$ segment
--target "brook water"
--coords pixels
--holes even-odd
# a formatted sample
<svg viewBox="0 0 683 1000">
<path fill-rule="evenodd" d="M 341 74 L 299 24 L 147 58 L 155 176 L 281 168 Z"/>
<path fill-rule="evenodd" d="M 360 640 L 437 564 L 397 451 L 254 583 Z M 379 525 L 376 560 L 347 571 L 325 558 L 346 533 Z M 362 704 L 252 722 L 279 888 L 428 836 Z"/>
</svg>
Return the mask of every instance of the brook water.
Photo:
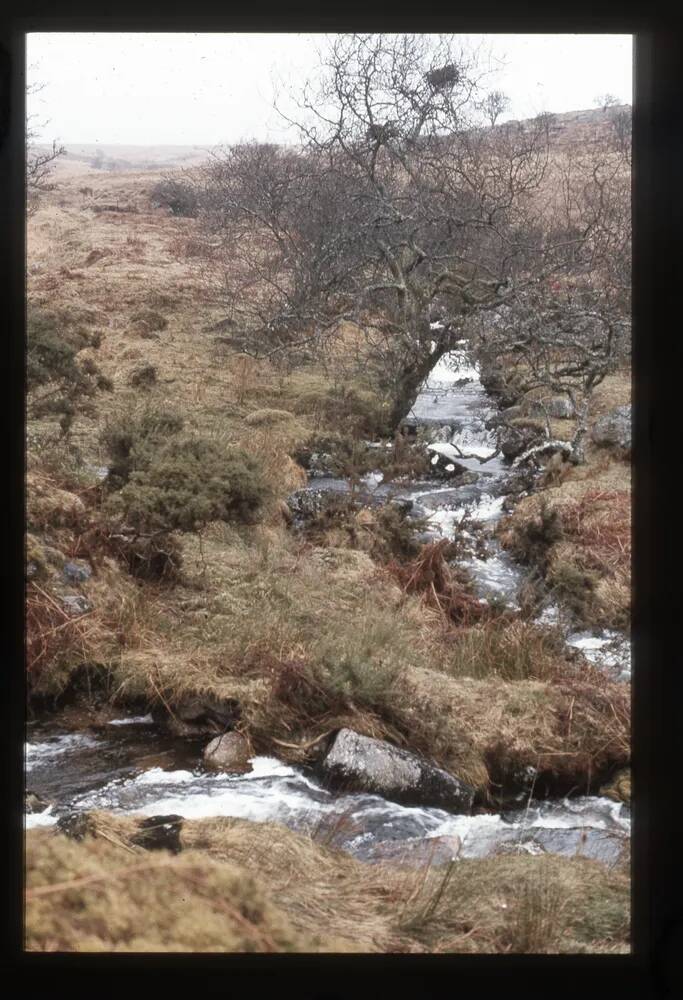
<svg viewBox="0 0 683 1000">
<path fill-rule="evenodd" d="M 162 735 L 149 717 L 122 718 L 84 733 L 66 732 L 55 723 L 30 723 L 26 748 L 27 787 L 52 804 L 44 811 L 26 815 L 26 826 L 51 825 L 64 813 L 97 809 L 150 815 L 177 814 L 185 817 L 232 816 L 259 822 L 274 821 L 313 835 L 368 861 L 402 852 L 407 856 L 424 857 L 425 850 L 438 848 L 441 856 L 455 850 L 454 834 L 460 839 L 457 857 L 481 857 L 500 850 L 581 854 L 614 862 L 630 834 L 630 809 L 606 797 L 584 796 L 541 802 L 520 797 L 519 807 L 503 814 L 454 816 L 438 808 L 405 807 L 368 794 L 335 794 L 322 787 L 312 773 L 263 756 L 252 759 L 253 772 L 240 776 L 206 772 L 201 765 L 201 744 Z M 501 515 L 510 469 L 495 453 L 495 433 L 485 426 L 496 411 L 465 351 L 448 354 L 436 365 L 417 400 L 409 420 L 432 429 L 434 461 L 451 461 L 477 474 L 476 480 L 460 487 L 432 481 L 386 486 L 378 474 L 367 477 L 366 490 L 376 500 L 403 498 L 413 501 L 412 513 L 426 516 L 434 536 L 450 537 L 468 532 L 473 552 L 463 560 L 473 574 L 482 602 L 495 598 L 514 608 L 522 572 L 497 544 L 489 530 Z M 567 643 L 622 681 L 630 680 L 629 644 L 625 636 L 610 632 L 574 633 L 560 608 L 549 604 L 539 615 L 538 623 L 564 627 Z M 311 480 L 311 489 L 346 490 L 344 481 L 320 477 Z"/>
</svg>

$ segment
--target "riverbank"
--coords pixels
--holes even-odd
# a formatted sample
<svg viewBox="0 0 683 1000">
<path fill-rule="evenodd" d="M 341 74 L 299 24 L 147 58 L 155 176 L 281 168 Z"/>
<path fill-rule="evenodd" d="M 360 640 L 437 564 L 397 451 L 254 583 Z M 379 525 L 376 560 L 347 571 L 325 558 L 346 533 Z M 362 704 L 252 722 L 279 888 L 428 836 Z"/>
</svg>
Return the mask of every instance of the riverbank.
<svg viewBox="0 0 683 1000">
<path fill-rule="evenodd" d="M 79 841 L 41 829 L 27 835 L 27 949 L 43 951 L 171 951 L 437 953 L 627 953 L 630 897 L 627 873 L 584 858 L 536 857 L 524 854 L 411 869 L 392 862 L 368 866 L 339 851 L 272 824 L 226 819 L 184 821 L 179 837 L 178 852 L 147 851 L 134 843 L 137 821 L 101 813 L 91 816 L 89 832 Z"/>
</svg>

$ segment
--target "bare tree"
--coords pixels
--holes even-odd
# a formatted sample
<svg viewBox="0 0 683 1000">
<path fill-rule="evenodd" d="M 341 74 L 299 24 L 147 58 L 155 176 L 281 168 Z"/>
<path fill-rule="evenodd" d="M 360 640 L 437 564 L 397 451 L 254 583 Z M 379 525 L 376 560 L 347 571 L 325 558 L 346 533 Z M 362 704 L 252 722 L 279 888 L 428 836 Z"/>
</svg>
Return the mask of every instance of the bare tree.
<svg viewBox="0 0 683 1000">
<path fill-rule="evenodd" d="M 508 375 L 515 374 L 519 390 L 541 389 L 568 397 L 576 420 L 574 433 L 568 449 L 574 461 L 583 461 L 583 446 L 592 392 L 607 376 L 628 359 L 630 353 L 631 293 L 630 115 L 623 115 L 617 128 L 613 122 L 596 142 L 578 149 L 571 147 L 556 158 L 551 179 L 554 195 L 547 207 L 546 233 L 549 244 L 557 250 L 556 269 L 537 285 L 518 290 L 494 320 L 479 331 L 478 341 L 480 353 L 490 358 L 505 358 Z"/>
<path fill-rule="evenodd" d="M 497 120 L 509 107 L 510 103 L 509 99 L 504 93 L 499 90 L 493 90 L 485 98 L 482 109 L 492 127 L 495 127 Z"/>
<path fill-rule="evenodd" d="M 65 148 L 53 141 L 51 146 L 44 147 L 37 144 L 36 140 L 40 130 L 44 128 L 47 123 L 37 123 L 37 115 L 28 115 L 26 123 L 26 173 L 27 195 L 27 210 L 30 215 L 37 209 L 39 193 L 50 189 L 50 180 L 55 160 L 66 152 Z M 34 95 L 44 88 L 44 84 L 32 84 L 27 87 L 27 95 Z"/>
<path fill-rule="evenodd" d="M 481 110 L 486 104 L 475 59 L 456 49 L 452 37 L 336 35 L 324 57 L 319 83 L 305 87 L 295 118 L 301 144 L 295 150 L 249 144 L 222 151 L 202 174 L 199 217 L 204 233 L 203 270 L 223 298 L 241 335 L 241 348 L 268 357 L 303 349 L 321 353 L 344 327 L 357 330 L 356 366 L 390 401 L 389 422 L 395 427 L 407 413 L 426 375 L 441 356 L 451 350 L 472 318 L 522 301 L 568 267 L 592 230 L 573 235 L 549 221 L 547 207 L 538 196 L 548 167 L 551 116 L 543 115 L 529 122 L 486 127 Z"/>
</svg>

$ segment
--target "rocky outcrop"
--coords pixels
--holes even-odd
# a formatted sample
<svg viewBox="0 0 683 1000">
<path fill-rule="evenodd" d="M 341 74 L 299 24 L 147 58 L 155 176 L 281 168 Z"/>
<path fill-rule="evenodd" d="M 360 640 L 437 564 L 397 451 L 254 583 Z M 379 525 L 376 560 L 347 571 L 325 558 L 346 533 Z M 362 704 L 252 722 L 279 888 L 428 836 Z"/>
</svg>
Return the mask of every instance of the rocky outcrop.
<svg viewBox="0 0 683 1000">
<path fill-rule="evenodd" d="M 251 752 L 248 742 L 242 734 L 235 732 L 229 732 L 210 741 L 203 751 L 203 759 L 205 766 L 212 769 L 230 773 L 247 773 L 253 770 L 250 760 Z"/>
<path fill-rule="evenodd" d="M 404 804 L 435 806 L 457 813 L 468 813 L 471 809 L 475 791 L 457 778 L 417 755 L 382 741 L 361 735 L 345 727 L 336 733 L 319 765 L 320 778 L 331 788 L 348 791 L 366 791 Z"/>
<path fill-rule="evenodd" d="M 613 447 L 625 453 L 630 452 L 632 443 L 632 409 L 630 404 L 614 409 L 596 421 L 591 430 L 591 438 L 597 444 L 604 447 Z"/>
</svg>

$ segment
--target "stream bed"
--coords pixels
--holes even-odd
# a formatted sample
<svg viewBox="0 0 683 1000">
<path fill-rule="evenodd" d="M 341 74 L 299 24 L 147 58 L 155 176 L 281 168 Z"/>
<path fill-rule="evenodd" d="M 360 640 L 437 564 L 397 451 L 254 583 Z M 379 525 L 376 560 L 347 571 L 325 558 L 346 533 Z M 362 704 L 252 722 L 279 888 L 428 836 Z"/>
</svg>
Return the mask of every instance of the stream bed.
<svg viewBox="0 0 683 1000">
<path fill-rule="evenodd" d="M 606 797 L 586 796 L 540 801 L 521 796 L 518 807 L 501 814 L 454 815 L 437 808 L 403 806 L 369 794 L 336 794 L 323 787 L 312 772 L 266 757 L 253 757 L 251 773 L 234 775 L 206 771 L 201 764 L 201 744 L 161 734 L 150 717 L 121 718 L 83 732 L 71 732 L 50 721 L 28 725 L 26 752 L 26 787 L 52 805 L 25 817 L 26 828 L 55 824 L 65 813 L 102 809 L 116 812 L 190 817 L 229 816 L 260 822 L 278 822 L 340 848 L 367 862 L 396 856 L 420 862 L 427 854 L 435 859 L 482 857 L 505 850 L 583 855 L 614 864 L 630 836 L 630 808 Z M 510 467 L 496 455 L 496 434 L 485 426 L 496 411 L 465 351 L 456 351 L 438 361 L 413 407 L 408 422 L 434 427 L 433 461 L 452 460 L 478 476 L 475 481 L 460 486 L 436 480 L 406 484 L 383 484 L 380 474 L 366 478 L 366 495 L 376 502 L 402 498 L 412 502 L 412 513 L 426 517 L 433 537 L 450 537 L 465 529 L 478 544 L 462 563 L 472 573 L 481 602 L 495 599 L 514 609 L 523 572 L 502 550 L 488 529 L 502 516 Z M 605 632 L 575 632 L 559 607 L 547 605 L 537 617 L 538 623 L 562 627 L 567 643 L 620 681 L 630 681 L 630 646 L 627 636 Z M 347 491 L 346 481 L 315 476 L 308 485 L 311 490 Z"/>
</svg>

